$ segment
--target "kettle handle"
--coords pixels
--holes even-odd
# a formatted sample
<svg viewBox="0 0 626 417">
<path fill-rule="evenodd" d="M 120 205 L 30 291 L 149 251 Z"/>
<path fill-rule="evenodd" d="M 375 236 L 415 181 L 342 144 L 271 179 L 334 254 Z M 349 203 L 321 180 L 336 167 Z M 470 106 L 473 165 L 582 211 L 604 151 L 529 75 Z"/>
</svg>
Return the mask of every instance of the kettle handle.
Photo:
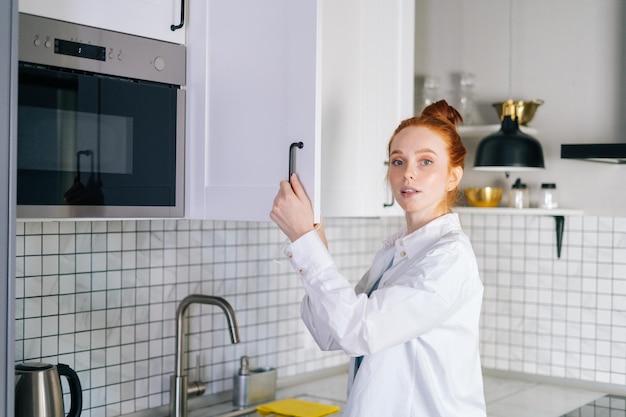
<svg viewBox="0 0 626 417">
<path fill-rule="evenodd" d="M 71 397 L 71 404 L 69 412 L 66 417 L 79 417 L 82 411 L 82 389 L 80 381 L 76 372 L 71 368 L 68 365 L 59 363 L 57 364 L 57 368 L 59 376 L 64 376 L 67 378 L 69 385 Z"/>
</svg>

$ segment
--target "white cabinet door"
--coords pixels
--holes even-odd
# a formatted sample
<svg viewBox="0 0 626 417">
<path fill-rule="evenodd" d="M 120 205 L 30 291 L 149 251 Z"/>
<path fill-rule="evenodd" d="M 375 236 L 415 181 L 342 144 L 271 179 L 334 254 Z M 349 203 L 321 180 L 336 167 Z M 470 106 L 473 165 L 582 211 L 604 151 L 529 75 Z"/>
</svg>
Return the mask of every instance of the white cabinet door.
<svg viewBox="0 0 626 417">
<path fill-rule="evenodd" d="M 414 45 L 414 26 L 415 6 L 413 0 L 325 0 L 323 18 L 322 159 L 322 215 L 329 217 L 398 215 L 401 211 L 393 201 L 386 179 L 387 144 L 390 137 L 401 120 L 413 115 Z"/>
<path fill-rule="evenodd" d="M 331 217 L 398 215 L 401 211 L 397 206 L 385 207 L 393 201 L 386 180 L 386 151 L 388 139 L 400 121 L 413 114 L 414 0 L 192 0 L 187 37 L 188 59 L 187 180 L 187 216 L 193 218 L 266 220 L 280 180 L 287 178 L 289 149 L 292 142 L 304 141 L 304 148 L 297 151 L 298 173 L 315 205 L 316 214 Z"/>
<path fill-rule="evenodd" d="M 180 21 L 181 0 L 36 0 L 19 0 L 19 11 L 27 13 L 120 32 L 182 44 L 185 44 L 185 28 L 174 31 L 170 30 L 171 25 L 178 25 Z"/>
<path fill-rule="evenodd" d="M 319 115 L 319 76 L 318 5 L 316 0 L 200 0 L 191 2 L 188 32 L 188 134 L 187 217 L 213 219 L 267 221 L 279 181 L 288 178 L 290 147 L 292 143 L 303 142 L 303 148 L 295 151 L 296 169 L 318 213 L 320 128 Z"/>
</svg>

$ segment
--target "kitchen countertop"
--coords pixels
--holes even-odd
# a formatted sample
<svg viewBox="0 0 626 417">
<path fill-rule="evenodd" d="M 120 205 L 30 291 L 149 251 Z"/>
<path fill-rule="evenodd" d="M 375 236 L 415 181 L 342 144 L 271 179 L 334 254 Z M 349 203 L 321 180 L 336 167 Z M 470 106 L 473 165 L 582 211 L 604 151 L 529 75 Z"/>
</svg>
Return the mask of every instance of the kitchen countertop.
<svg viewBox="0 0 626 417">
<path fill-rule="evenodd" d="M 527 381 L 500 376 L 484 375 L 484 390 L 488 417 L 559 417 L 588 403 L 606 395 L 607 393 L 572 387 L 567 387 L 550 383 L 543 383 Z"/>
<path fill-rule="evenodd" d="M 291 377 L 282 378 L 277 381 L 276 399 L 291 398 L 296 398 L 309 401 L 338 405 L 342 409 L 346 399 L 347 383 L 347 365 L 311 372 Z M 228 391 L 215 394 L 207 394 L 200 397 L 190 397 L 188 404 L 188 417 L 208 417 L 225 414 L 235 409 L 232 403 L 232 391 Z M 169 404 L 162 406 L 148 409 L 122 415 L 121 417 L 169 417 Z M 333 417 L 339 417 L 343 414 L 341 412 L 333 414 Z"/>
<path fill-rule="evenodd" d="M 488 417 L 559 417 L 581 406 L 606 395 L 605 392 L 576 387 L 565 386 L 552 382 L 538 382 L 519 378 L 515 375 L 499 372 L 496 376 L 485 372 L 484 377 L 484 388 Z M 301 376 L 284 378 L 278 381 L 277 399 L 288 398 L 296 398 L 339 405 L 342 409 L 346 399 L 347 383 L 347 374 L 344 366 L 309 373 Z M 128 417 L 158 416 L 162 414 L 153 409 L 125 415 Z M 222 395 L 222 401 L 228 401 L 228 395 Z M 190 413 L 191 416 L 199 414 L 197 410 Z M 197 399 L 194 403 L 198 404 L 203 399 Z M 332 416 L 341 417 L 341 412 Z M 167 407 L 159 407 L 165 411 Z"/>
<path fill-rule="evenodd" d="M 488 417 L 559 417 L 583 405 L 606 395 L 605 392 L 562 386 L 549 383 L 540 383 L 485 374 L 484 379 L 484 390 Z M 302 385 L 296 385 L 280 392 L 280 396 L 293 396 L 305 393 L 318 398 L 346 402 L 347 376 L 345 372 Z"/>
</svg>

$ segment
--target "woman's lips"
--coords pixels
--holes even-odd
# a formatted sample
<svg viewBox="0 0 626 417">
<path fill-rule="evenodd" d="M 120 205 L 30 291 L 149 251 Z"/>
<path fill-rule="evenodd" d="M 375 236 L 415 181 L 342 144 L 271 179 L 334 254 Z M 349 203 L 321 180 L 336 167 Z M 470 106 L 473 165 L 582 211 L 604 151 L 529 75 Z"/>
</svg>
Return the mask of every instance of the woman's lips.
<svg viewBox="0 0 626 417">
<path fill-rule="evenodd" d="M 420 192 L 420 191 L 414 188 L 410 187 L 404 187 L 400 189 L 401 196 L 402 195 L 406 197 L 412 196 Z"/>
</svg>

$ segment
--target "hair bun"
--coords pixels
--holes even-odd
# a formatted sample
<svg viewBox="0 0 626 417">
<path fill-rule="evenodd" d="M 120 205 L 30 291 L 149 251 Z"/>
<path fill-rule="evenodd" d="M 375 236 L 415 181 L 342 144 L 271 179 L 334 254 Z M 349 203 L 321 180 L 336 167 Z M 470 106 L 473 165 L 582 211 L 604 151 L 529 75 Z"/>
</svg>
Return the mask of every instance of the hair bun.
<svg viewBox="0 0 626 417">
<path fill-rule="evenodd" d="M 431 104 L 424 108 L 421 114 L 422 116 L 435 118 L 446 121 L 451 124 L 456 126 L 463 121 L 462 117 L 458 111 L 453 107 L 448 104 L 445 100 L 440 100 Z"/>
</svg>

